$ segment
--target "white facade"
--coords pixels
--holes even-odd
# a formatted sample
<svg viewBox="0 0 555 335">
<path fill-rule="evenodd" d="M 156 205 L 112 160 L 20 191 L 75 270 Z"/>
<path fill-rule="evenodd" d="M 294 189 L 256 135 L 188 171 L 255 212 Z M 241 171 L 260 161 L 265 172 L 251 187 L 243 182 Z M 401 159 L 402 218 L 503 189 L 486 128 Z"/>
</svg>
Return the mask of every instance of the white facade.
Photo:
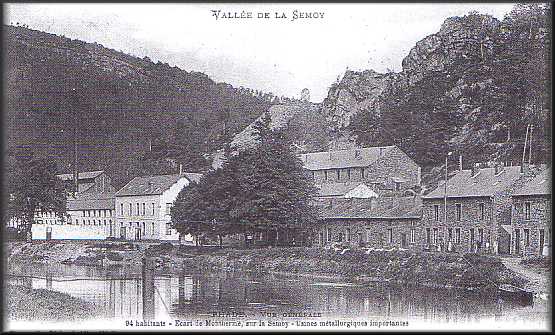
<svg viewBox="0 0 555 335">
<path fill-rule="evenodd" d="M 170 227 L 170 209 L 181 190 L 190 184 L 189 180 L 185 177 L 181 177 L 172 185 L 160 194 L 132 195 L 116 195 L 116 218 L 113 226 L 109 231 L 109 236 L 116 238 L 131 240 L 150 240 L 173 241 L 180 241 L 179 234 L 175 229 Z"/>
<path fill-rule="evenodd" d="M 102 208 L 100 209 L 80 209 L 68 210 L 65 218 L 57 217 L 53 212 L 37 213 L 31 230 L 33 240 L 44 240 L 48 239 L 59 240 L 103 240 L 108 236 L 109 228 L 113 223 L 114 217 L 114 210 L 110 208 Z"/>
</svg>

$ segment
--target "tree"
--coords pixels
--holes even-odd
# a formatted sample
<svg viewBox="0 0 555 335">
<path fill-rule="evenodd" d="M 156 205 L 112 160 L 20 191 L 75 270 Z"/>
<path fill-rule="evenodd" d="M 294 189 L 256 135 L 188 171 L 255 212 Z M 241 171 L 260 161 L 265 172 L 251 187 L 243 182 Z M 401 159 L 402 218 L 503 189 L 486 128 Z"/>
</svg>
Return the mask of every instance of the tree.
<svg viewBox="0 0 555 335">
<path fill-rule="evenodd" d="M 210 171 L 201 179 L 199 184 L 185 189 L 180 193 L 171 212 L 173 225 L 181 233 L 201 234 L 222 236 L 238 233 L 245 234 L 258 231 L 309 227 L 317 218 L 317 212 L 310 202 L 316 191 L 312 181 L 304 172 L 302 164 L 281 130 L 271 130 L 268 115 L 254 125 L 254 133 L 258 140 L 257 145 L 236 155 L 229 157 L 220 169 Z"/>
<path fill-rule="evenodd" d="M 29 242 L 31 237 L 31 228 L 34 221 L 34 216 L 36 211 L 48 212 L 54 212 L 58 217 L 63 218 L 66 212 L 66 190 L 61 180 L 56 177 L 56 165 L 52 162 L 46 159 L 19 159 L 8 164 L 6 174 L 6 192 L 8 196 L 6 210 L 6 220 L 18 219 L 23 223 L 22 228 Z"/>
</svg>

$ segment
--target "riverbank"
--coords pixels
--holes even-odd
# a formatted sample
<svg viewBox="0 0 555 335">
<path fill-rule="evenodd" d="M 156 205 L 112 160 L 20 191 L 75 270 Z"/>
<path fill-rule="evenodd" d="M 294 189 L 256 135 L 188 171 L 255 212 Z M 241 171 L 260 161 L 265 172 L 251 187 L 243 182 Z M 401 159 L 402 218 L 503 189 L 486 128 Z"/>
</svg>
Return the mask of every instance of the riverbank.
<svg viewBox="0 0 555 335">
<path fill-rule="evenodd" d="M 42 289 L 32 289 L 24 286 L 7 284 L 5 293 L 7 306 L 7 313 L 6 318 L 9 320 L 24 320 L 65 321 L 72 321 L 91 318 L 98 314 L 97 307 L 94 305 L 81 299 L 73 297 L 64 293 Z"/>
<path fill-rule="evenodd" d="M 481 289 L 494 288 L 496 284 L 508 284 L 524 287 L 529 281 L 524 274 L 511 270 L 497 257 L 488 256 L 400 251 L 374 251 L 367 253 L 361 250 L 350 250 L 344 253 L 316 248 L 290 247 L 286 248 L 224 249 L 209 247 L 177 246 L 166 243 L 140 243 L 77 241 L 25 242 L 8 243 L 6 252 L 9 260 L 44 263 L 48 264 L 57 263 L 93 266 L 102 266 L 124 264 L 140 264 L 143 257 L 148 256 L 154 258 L 158 271 L 175 272 L 185 267 L 190 269 L 201 270 L 207 269 L 233 271 L 270 272 L 308 276 L 331 277 L 362 283 L 379 282 L 436 287 L 447 287 L 473 289 Z"/>
</svg>

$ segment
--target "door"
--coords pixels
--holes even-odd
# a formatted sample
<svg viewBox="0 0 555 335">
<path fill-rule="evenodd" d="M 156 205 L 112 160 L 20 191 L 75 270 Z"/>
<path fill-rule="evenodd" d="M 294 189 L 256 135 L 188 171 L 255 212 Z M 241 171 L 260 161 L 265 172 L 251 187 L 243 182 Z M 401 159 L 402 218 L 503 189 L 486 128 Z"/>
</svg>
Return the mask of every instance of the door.
<svg viewBox="0 0 555 335">
<path fill-rule="evenodd" d="M 545 231 L 544 229 L 540 229 L 539 232 L 539 254 L 540 256 L 543 255 L 543 251 L 545 242 Z"/>
<path fill-rule="evenodd" d="M 142 234 L 143 236 L 141 228 L 137 227 L 135 229 L 135 240 L 141 240 L 142 238 Z"/>
<path fill-rule="evenodd" d="M 46 230 L 46 240 L 51 240 L 52 238 L 52 229 L 51 227 L 47 227 Z"/>
<path fill-rule="evenodd" d="M 407 235 L 406 233 L 402 233 L 401 236 L 401 247 L 403 248 L 407 248 Z"/>
<path fill-rule="evenodd" d="M 514 239 L 515 247 L 515 254 L 519 255 L 521 251 L 520 244 L 520 229 L 516 229 L 515 232 L 515 241 Z"/>
<path fill-rule="evenodd" d="M 120 238 L 125 240 L 126 238 L 126 227 L 122 226 L 121 228 L 120 226 Z"/>
</svg>

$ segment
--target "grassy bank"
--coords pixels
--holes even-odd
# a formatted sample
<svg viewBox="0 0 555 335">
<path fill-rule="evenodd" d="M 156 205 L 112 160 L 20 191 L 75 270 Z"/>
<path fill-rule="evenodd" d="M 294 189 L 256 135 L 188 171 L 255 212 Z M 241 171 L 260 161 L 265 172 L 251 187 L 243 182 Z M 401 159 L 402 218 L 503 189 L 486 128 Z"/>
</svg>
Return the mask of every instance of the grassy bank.
<svg viewBox="0 0 555 335">
<path fill-rule="evenodd" d="M 486 288 L 494 283 L 506 283 L 516 285 L 521 285 L 527 281 L 506 268 L 497 258 L 474 255 L 462 255 L 431 253 L 419 253 L 392 251 L 372 252 L 368 254 L 362 251 L 352 250 L 342 254 L 331 250 L 291 248 L 273 248 L 271 249 L 237 250 L 218 250 L 207 253 L 188 253 L 189 258 L 184 258 L 184 266 L 202 269 L 206 268 L 247 271 L 276 272 L 299 274 L 309 274 L 326 276 L 333 275 L 356 281 L 367 282 L 372 281 L 422 285 L 432 287 Z"/>
<path fill-rule="evenodd" d="M 315 248 L 272 248 L 238 249 L 208 247 L 174 246 L 168 243 L 158 244 L 98 242 L 58 242 L 50 243 L 42 242 L 20 245 L 12 245 L 7 253 L 12 260 L 29 260 L 47 263 L 59 263 L 97 266 L 119 264 L 139 264 L 144 256 L 155 257 L 157 266 L 162 271 L 179 271 L 183 267 L 196 270 L 208 269 L 231 271 L 246 271 L 275 272 L 314 276 L 338 277 L 360 282 L 389 282 L 405 284 L 414 284 L 435 287 L 490 288 L 495 283 L 505 283 L 520 286 L 526 283 L 525 279 L 509 269 L 497 258 L 469 254 L 465 255 L 437 253 L 417 253 L 405 251 L 374 251 L 367 254 L 360 250 L 351 250 L 343 254 L 330 250 Z"/>
<path fill-rule="evenodd" d="M 97 308 L 92 304 L 64 293 L 42 289 L 31 289 L 23 286 L 7 284 L 5 293 L 7 312 L 6 317 L 10 320 L 32 320 L 61 321 L 87 319 L 99 314 Z"/>
</svg>

